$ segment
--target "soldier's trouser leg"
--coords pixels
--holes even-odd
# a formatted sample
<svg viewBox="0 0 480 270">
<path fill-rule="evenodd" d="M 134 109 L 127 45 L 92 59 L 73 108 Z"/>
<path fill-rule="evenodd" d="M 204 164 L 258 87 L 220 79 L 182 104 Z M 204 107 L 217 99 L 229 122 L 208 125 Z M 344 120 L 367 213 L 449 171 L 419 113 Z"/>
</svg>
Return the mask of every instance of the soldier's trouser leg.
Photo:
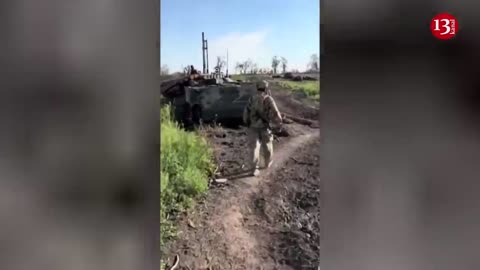
<svg viewBox="0 0 480 270">
<path fill-rule="evenodd" d="M 248 139 L 248 160 L 251 164 L 248 164 L 248 170 L 254 171 L 259 168 L 258 167 L 259 156 L 260 148 L 260 134 L 259 130 L 250 128 L 247 133 Z"/>
<path fill-rule="evenodd" d="M 264 168 L 268 167 L 273 157 L 273 136 L 270 130 L 266 129 L 262 129 L 260 133 L 260 155 L 261 155 L 264 162 L 264 163 L 262 167 Z"/>
</svg>

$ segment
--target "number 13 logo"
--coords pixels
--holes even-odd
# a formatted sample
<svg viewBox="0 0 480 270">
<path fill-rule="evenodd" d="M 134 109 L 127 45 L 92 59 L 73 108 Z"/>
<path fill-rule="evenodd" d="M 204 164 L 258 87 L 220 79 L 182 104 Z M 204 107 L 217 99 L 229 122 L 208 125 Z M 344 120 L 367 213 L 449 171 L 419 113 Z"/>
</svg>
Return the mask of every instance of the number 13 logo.
<svg viewBox="0 0 480 270">
<path fill-rule="evenodd" d="M 434 36 L 439 39 L 446 40 L 454 37 L 456 34 L 458 27 L 458 23 L 455 17 L 449 14 L 443 13 L 444 14 L 439 14 L 434 17 L 431 21 L 431 26 L 430 24 L 431 31 L 433 35 Z"/>
</svg>

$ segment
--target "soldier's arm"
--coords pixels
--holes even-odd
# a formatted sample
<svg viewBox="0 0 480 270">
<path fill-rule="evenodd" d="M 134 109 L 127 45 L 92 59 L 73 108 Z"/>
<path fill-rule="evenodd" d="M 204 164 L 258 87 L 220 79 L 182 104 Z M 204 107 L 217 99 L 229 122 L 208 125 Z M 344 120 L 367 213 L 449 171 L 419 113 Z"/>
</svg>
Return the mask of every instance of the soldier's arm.
<svg viewBox="0 0 480 270">
<path fill-rule="evenodd" d="M 272 125 L 272 127 L 280 127 L 282 123 L 282 117 L 280 112 L 273 98 L 272 97 L 268 97 L 266 100 L 267 109 L 268 115 L 268 117 Z"/>
</svg>

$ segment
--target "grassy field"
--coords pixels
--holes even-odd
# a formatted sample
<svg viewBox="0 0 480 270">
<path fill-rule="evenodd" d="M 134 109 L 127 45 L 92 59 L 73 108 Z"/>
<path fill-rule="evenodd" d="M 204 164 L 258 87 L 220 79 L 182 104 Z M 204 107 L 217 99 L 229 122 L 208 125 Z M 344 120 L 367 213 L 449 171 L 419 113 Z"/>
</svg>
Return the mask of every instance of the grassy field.
<svg viewBox="0 0 480 270">
<path fill-rule="evenodd" d="M 320 97 L 320 82 L 318 81 L 295 81 L 283 80 L 278 82 L 282 87 L 293 91 L 301 91 L 307 95 L 309 97 L 315 100 L 319 101 Z"/>
<path fill-rule="evenodd" d="M 275 81 L 283 88 L 293 91 L 301 91 L 308 97 L 314 100 L 319 101 L 320 97 L 320 81 L 292 81 L 283 79 L 279 79 Z M 249 81 L 255 81 L 259 79 L 263 79 L 261 75 L 248 75 L 250 74 L 245 75 L 232 75 L 232 79 L 236 80 Z M 315 76 L 315 74 L 312 75 Z"/>
<path fill-rule="evenodd" d="M 238 75 L 232 75 L 232 79 L 235 80 L 240 80 L 244 82 L 248 82 L 249 81 L 253 82 L 259 79 L 259 77 L 255 75 L 251 74 L 245 74 L 247 75 L 242 74 L 240 75 L 236 74 Z"/>
<path fill-rule="evenodd" d="M 161 130 L 160 134 L 161 138 L 161 164 L 160 171 L 161 175 L 160 196 L 160 202 L 161 244 L 175 236 L 175 228 L 174 219 L 175 215 L 188 209 L 192 206 L 196 199 L 205 193 L 208 187 L 208 178 L 212 174 L 214 169 L 213 158 L 213 153 L 204 138 L 195 133 L 182 130 L 172 119 L 171 111 L 169 106 L 161 107 Z"/>
</svg>

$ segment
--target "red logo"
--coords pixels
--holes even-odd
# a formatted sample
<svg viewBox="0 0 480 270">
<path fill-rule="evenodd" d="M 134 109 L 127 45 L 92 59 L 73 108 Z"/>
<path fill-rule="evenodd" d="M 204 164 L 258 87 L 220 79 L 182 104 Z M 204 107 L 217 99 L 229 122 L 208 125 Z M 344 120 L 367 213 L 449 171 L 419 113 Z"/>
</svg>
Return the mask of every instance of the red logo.
<svg viewBox="0 0 480 270">
<path fill-rule="evenodd" d="M 430 28 L 433 35 L 434 36 L 439 39 L 443 40 L 447 40 L 453 38 L 456 34 L 458 30 L 458 24 L 457 19 L 452 15 L 447 13 L 443 13 L 435 16 L 431 21 Z"/>
</svg>

